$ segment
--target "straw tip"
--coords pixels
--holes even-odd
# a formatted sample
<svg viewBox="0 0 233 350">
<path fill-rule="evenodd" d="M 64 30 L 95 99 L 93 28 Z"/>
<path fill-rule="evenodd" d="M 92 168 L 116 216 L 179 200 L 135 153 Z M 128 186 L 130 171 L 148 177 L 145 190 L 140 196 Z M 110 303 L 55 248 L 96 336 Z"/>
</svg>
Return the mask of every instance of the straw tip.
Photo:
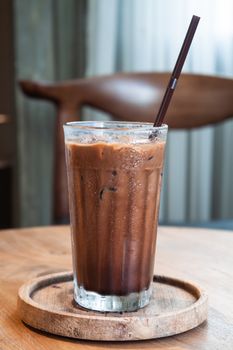
<svg viewBox="0 0 233 350">
<path fill-rule="evenodd" d="M 198 22 L 200 20 L 200 16 L 194 15 L 193 14 L 193 19 L 197 20 Z"/>
</svg>

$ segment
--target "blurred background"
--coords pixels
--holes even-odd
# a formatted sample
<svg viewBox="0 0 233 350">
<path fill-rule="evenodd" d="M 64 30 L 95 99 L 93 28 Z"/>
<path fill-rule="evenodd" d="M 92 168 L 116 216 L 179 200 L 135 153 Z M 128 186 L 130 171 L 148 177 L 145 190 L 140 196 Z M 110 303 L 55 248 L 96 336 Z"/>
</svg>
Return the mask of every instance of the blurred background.
<svg viewBox="0 0 233 350">
<path fill-rule="evenodd" d="M 183 71 L 188 72 L 233 77 L 233 26 L 232 22 L 233 0 L 61 0 L 0 0 L 0 40 L 1 44 L 0 57 L 0 227 L 48 225 L 52 223 L 53 150 L 55 110 L 51 104 L 30 99 L 24 96 L 17 85 L 19 79 L 56 81 L 118 72 L 147 71 L 168 71 L 172 70 L 192 15 L 196 14 L 202 17 Z M 219 219 L 233 219 L 233 188 L 232 184 L 233 164 L 233 119 L 214 127 L 207 127 L 190 131 L 171 131 L 169 136 L 160 214 L 160 221 L 167 224 L 182 223 L 196 223 Z M 83 112 L 83 119 L 106 119 L 110 117 L 86 108 Z"/>
</svg>

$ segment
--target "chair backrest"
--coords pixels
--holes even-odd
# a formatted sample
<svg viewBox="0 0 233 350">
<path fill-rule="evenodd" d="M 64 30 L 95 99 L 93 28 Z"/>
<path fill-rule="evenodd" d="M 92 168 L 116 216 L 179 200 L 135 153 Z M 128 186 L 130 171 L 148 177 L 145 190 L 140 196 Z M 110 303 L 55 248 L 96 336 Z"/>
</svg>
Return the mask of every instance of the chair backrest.
<svg viewBox="0 0 233 350">
<path fill-rule="evenodd" d="M 54 83 L 20 81 L 20 85 L 25 94 L 34 98 L 45 99 L 54 102 L 57 107 L 55 163 L 54 214 L 54 222 L 61 222 L 68 217 L 68 201 L 65 168 L 64 146 L 62 125 L 66 122 L 80 119 L 81 107 L 87 105 L 111 114 L 115 120 L 144 121 L 153 122 L 161 102 L 169 78 L 171 73 L 124 73 L 112 75 Z M 168 124 L 170 128 L 187 129 L 220 122 L 233 116 L 233 79 L 189 74 L 183 74 L 180 78 L 175 93 L 164 122 Z"/>
</svg>

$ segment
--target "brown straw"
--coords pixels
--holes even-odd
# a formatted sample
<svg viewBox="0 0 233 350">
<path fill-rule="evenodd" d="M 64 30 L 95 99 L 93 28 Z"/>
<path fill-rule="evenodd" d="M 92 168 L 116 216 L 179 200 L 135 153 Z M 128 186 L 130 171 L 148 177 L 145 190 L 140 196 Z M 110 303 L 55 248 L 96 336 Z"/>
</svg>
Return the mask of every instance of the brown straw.
<svg viewBox="0 0 233 350">
<path fill-rule="evenodd" d="M 191 21 L 185 38 L 181 49 L 176 63 L 170 79 L 165 93 L 158 113 L 155 121 L 153 126 L 156 127 L 161 126 L 167 111 L 169 105 L 179 77 L 185 61 L 187 55 L 190 47 L 197 27 L 200 19 L 201 18 L 197 16 L 193 16 Z"/>
</svg>

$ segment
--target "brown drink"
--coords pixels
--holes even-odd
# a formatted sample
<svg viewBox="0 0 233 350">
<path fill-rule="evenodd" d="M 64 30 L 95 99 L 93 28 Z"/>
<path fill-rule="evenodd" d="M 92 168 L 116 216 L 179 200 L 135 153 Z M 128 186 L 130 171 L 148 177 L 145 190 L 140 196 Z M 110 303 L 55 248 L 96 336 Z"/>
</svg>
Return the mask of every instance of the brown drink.
<svg viewBox="0 0 233 350">
<path fill-rule="evenodd" d="M 103 311 L 130 311 L 146 305 L 149 301 L 151 283 L 153 274 L 160 189 L 164 155 L 166 132 L 166 127 L 161 128 L 156 137 L 151 137 L 151 124 L 130 124 L 120 123 L 121 128 L 114 129 L 113 123 L 104 123 L 105 130 L 95 122 L 94 135 L 82 135 L 82 126 L 78 122 L 79 135 L 66 137 L 66 151 L 72 235 L 72 244 L 75 291 L 75 299 L 81 306 Z M 95 128 L 103 132 L 98 134 Z M 72 123 L 64 128 L 72 127 Z M 142 131 L 144 125 L 146 131 Z"/>
</svg>

